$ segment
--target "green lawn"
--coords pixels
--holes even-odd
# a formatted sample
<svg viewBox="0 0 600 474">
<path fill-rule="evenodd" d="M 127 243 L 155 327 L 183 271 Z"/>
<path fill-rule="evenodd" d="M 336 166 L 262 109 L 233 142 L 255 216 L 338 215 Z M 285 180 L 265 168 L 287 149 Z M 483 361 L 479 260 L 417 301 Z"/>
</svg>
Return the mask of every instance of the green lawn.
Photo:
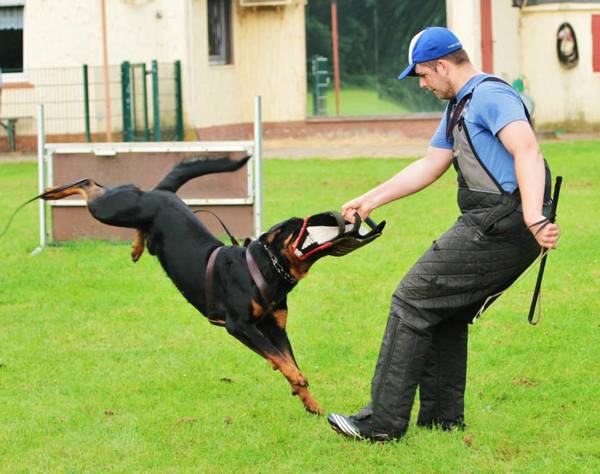
<svg viewBox="0 0 600 474">
<path fill-rule="evenodd" d="M 23 209 L 0 245 L 0 472 L 17 472 L 383 472 L 600 472 L 600 337 L 600 251 L 600 142 L 547 144 L 543 149 L 555 173 L 564 175 L 559 215 L 564 237 L 547 262 L 541 325 L 529 327 L 526 317 L 537 270 L 531 271 L 502 297 L 471 330 L 466 407 L 467 432 L 444 433 L 412 427 L 402 441 L 387 446 L 347 441 L 330 431 L 325 418 L 306 414 L 281 375 L 221 329 L 211 325 L 183 300 L 152 257 L 145 254 L 137 265 L 130 262 L 128 245 L 84 242 L 49 248 L 36 258 L 28 255 L 37 245 L 36 204 Z M 290 316 L 288 328 L 299 364 L 311 382 L 312 393 L 327 411 L 354 412 L 368 400 L 369 385 L 386 319 L 389 297 L 400 277 L 436 237 L 456 219 L 454 172 L 450 172 L 428 190 L 374 212 L 374 219 L 389 221 L 382 239 L 348 256 L 321 260 L 289 297 Z M 270 225 L 285 218 L 338 208 L 345 200 L 373 186 L 407 164 L 408 160 L 363 159 L 330 161 L 269 160 L 265 162 L 265 222 Z M 36 180 L 34 164 L 0 164 L 0 229 L 16 205 L 35 194 Z"/>
<path fill-rule="evenodd" d="M 398 103 L 380 98 L 376 90 L 352 87 L 345 87 L 340 90 L 340 116 L 364 116 L 387 115 L 396 115 L 406 113 L 407 109 Z M 327 93 L 326 101 L 327 107 L 327 116 L 336 116 L 336 98 L 334 89 L 331 86 Z M 310 90 L 307 96 L 307 116 L 313 116 L 313 102 L 312 93 Z"/>
</svg>

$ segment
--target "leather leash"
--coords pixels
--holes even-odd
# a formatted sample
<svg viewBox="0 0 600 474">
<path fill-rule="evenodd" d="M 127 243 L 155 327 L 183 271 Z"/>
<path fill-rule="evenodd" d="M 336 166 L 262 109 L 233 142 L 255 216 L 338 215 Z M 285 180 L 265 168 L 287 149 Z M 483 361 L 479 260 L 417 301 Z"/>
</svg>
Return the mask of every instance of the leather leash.
<svg viewBox="0 0 600 474">
<path fill-rule="evenodd" d="M 237 240 L 232 234 L 228 228 L 222 220 L 216 214 L 211 211 L 207 210 L 195 210 L 194 213 L 198 213 L 203 212 L 211 214 L 212 216 L 216 218 L 223 228 L 228 236 L 233 246 L 239 246 L 239 242 Z"/>
</svg>

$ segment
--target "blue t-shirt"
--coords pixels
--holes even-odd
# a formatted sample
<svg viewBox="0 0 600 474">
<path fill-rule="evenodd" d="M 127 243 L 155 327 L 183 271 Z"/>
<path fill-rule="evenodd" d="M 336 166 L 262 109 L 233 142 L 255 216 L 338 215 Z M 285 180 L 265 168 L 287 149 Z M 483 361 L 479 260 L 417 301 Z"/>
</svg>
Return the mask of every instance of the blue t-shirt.
<svg viewBox="0 0 600 474">
<path fill-rule="evenodd" d="M 457 103 L 465 95 L 477 86 L 470 101 L 464 109 L 463 116 L 475 151 L 488 170 L 506 192 L 513 192 L 517 187 L 514 163 L 514 158 L 496 136 L 505 126 L 514 121 L 527 120 L 521 99 L 511 87 L 501 82 L 490 81 L 477 85 L 490 74 L 480 74 L 470 79 L 461 89 L 456 97 Z M 446 139 L 447 117 L 446 112 L 430 142 L 431 147 L 447 149 L 453 149 L 453 138 Z"/>
</svg>

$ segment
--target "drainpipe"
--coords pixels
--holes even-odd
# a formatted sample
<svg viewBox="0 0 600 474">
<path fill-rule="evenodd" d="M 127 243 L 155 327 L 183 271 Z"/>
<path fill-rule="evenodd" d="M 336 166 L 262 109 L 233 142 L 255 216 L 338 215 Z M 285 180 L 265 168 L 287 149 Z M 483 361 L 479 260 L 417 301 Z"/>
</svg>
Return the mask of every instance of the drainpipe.
<svg viewBox="0 0 600 474">
<path fill-rule="evenodd" d="M 191 113 L 192 125 L 198 141 L 200 138 L 198 134 L 198 125 L 199 125 L 197 109 L 197 92 L 196 69 L 194 66 L 194 57 L 195 59 L 193 43 L 193 17 L 192 0 L 187 0 L 188 8 L 188 61 L 187 59 L 188 67 L 189 88 L 191 95 L 192 102 Z"/>
<path fill-rule="evenodd" d="M 112 142 L 112 126 L 111 107 L 111 103 L 109 79 L 108 58 L 107 36 L 106 21 L 106 0 L 101 0 L 101 22 L 102 40 L 103 60 L 104 80 L 105 106 L 106 128 L 107 126 L 106 135 L 107 142 Z"/>
</svg>

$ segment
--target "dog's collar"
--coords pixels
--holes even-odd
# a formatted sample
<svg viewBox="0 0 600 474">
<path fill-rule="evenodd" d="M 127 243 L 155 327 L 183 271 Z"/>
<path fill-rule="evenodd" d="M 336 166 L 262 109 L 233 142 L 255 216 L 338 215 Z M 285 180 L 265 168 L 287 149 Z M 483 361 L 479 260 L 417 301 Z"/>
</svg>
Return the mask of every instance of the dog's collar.
<svg viewBox="0 0 600 474">
<path fill-rule="evenodd" d="M 258 242 L 267 254 L 270 260 L 273 267 L 279 275 L 283 277 L 286 281 L 292 285 L 297 285 L 298 280 L 293 277 L 285 268 L 281 263 L 278 258 L 269 247 L 262 242 Z"/>
<path fill-rule="evenodd" d="M 249 245 L 246 250 L 246 260 L 251 277 L 258 288 L 266 306 L 265 312 L 268 313 L 272 311 L 277 303 L 272 290 L 272 286 L 267 283 L 261 271 L 252 254 L 251 250 L 255 245 Z M 283 277 L 286 282 L 292 285 L 292 287 L 296 285 L 297 281 L 293 276 L 289 274 L 269 247 L 261 242 L 257 242 L 267 254 L 272 265 L 278 274 Z"/>
</svg>

